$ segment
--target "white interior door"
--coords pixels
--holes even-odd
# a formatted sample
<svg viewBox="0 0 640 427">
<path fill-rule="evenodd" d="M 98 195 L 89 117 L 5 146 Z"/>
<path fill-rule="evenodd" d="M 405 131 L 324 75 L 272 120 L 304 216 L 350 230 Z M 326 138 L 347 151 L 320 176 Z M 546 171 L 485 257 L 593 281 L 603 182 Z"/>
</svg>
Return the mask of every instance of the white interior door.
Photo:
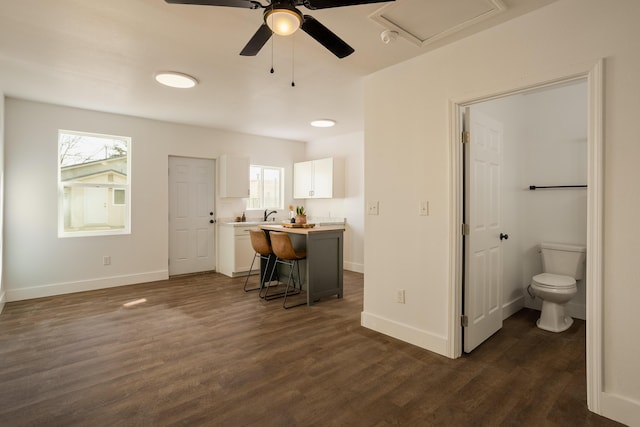
<svg viewBox="0 0 640 427">
<path fill-rule="evenodd" d="M 169 274 L 174 275 L 215 270 L 215 263 L 214 182 L 214 160 L 177 157 L 169 157 Z"/>
<path fill-rule="evenodd" d="M 469 141 L 465 146 L 465 222 L 469 227 L 465 242 L 464 313 L 467 317 L 467 325 L 464 330 L 464 352 L 470 352 L 502 327 L 502 281 L 501 220 L 501 172 L 503 128 L 502 124 L 480 113 L 467 108 L 465 112 L 465 131 L 469 131 Z"/>
</svg>

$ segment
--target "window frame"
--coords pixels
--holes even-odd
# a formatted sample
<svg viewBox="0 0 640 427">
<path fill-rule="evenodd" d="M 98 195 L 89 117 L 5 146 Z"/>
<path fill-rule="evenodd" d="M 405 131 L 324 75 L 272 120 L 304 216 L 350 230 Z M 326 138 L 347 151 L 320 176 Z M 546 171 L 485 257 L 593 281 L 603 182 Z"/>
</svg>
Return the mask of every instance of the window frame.
<svg viewBox="0 0 640 427">
<path fill-rule="evenodd" d="M 131 235 L 131 180 L 132 158 L 132 138 L 125 136 L 59 129 L 58 134 L 57 147 L 58 151 L 57 162 L 58 214 L 58 238 L 81 237 L 88 237 L 122 235 Z M 122 142 L 127 146 L 126 157 L 126 183 L 119 183 L 111 182 L 105 183 L 70 181 L 62 181 L 61 146 L 62 135 L 70 135 L 83 136 L 108 140 L 117 140 Z M 124 228 L 93 230 L 77 230 L 71 231 L 65 230 L 66 192 L 67 188 L 71 189 L 76 188 L 105 188 L 107 192 L 111 189 L 111 195 L 105 200 L 113 206 L 124 207 Z M 124 204 L 115 204 L 115 190 L 124 190 L 125 197 Z"/>
<path fill-rule="evenodd" d="M 250 164 L 249 167 L 249 175 L 250 191 L 249 196 L 247 199 L 247 211 L 262 211 L 266 209 L 284 209 L 284 178 L 285 172 L 283 167 L 266 165 Z M 264 173 L 265 169 L 277 171 L 279 176 L 279 191 L 280 195 L 279 206 L 265 206 L 264 189 Z M 251 191 L 251 181 L 252 183 L 251 172 L 252 168 L 260 168 L 261 174 L 260 186 L 261 188 L 260 207 L 249 207 L 249 202 L 253 199 Z"/>
</svg>

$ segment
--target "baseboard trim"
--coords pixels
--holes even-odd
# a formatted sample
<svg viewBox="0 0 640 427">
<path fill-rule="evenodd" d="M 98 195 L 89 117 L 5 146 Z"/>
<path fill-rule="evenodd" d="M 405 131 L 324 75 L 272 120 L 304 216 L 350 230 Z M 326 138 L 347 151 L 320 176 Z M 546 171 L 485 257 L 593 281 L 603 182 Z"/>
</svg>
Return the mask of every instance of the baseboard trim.
<svg viewBox="0 0 640 427">
<path fill-rule="evenodd" d="M 621 423 L 625 424 L 631 427 L 636 427 L 640 426 L 640 403 L 624 397 L 610 393 L 604 392 L 600 392 L 600 415 Z"/>
<path fill-rule="evenodd" d="M 45 285 L 19 289 L 7 289 L 6 294 L 7 302 L 17 301 L 80 292 L 141 283 L 168 279 L 168 270 L 159 270 L 161 271 L 148 272 L 129 275 L 116 276 L 80 281 L 49 284 Z"/>
<path fill-rule="evenodd" d="M 6 292 L 3 290 L 1 290 L 0 293 L 0 314 L 1 314 L 4 308 L 6 301 Z"/>
<path fill-rule="evenodd" d="M 444 356 L 449 357 L 447 351 L 449 343 L 445 337 L 436 335 L 423 330 L 382 317 L 371 313 L 361 312 L 361 325 L 367 328 L 417 346 Z"/>
<path fill-rule="evenodd" d="M 355 272 L 360 273 L 364 273 L 364 264 L 362 263 L 358 263 L 354 262 L 344 261 L 343 264 L 343 268 L 346 270 Z"/>
<path fill-rule="evenodd" d="M 566 306 L 566 313 L 570 316 L 577 319 L 586 320 L 586 305 L 577 303 L 570 301 Z"/>
<path fill-rule="evenodd" d="M 504 304 L 502 308 L 502 316 L 504 320 L 508 318 L 519 311 L 525 306 L 524 297 L 520 296 Z"/>
</svg>

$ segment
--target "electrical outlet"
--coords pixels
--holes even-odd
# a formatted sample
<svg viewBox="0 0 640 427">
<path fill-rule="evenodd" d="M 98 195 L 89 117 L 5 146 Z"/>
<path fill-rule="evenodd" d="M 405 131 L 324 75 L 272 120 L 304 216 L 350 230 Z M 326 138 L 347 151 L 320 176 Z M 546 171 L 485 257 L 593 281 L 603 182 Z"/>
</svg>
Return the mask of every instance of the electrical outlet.
<svg viewBox="0 0 640 427">
<path fill-rule="evenodd" d="M 405 290 L 403 289 L 398 289 L 396 292 L 396 302 L 399 303 L 404 304 L 405 302 Z"/>
<path fill-rule="evenodd" d="M 419 215 L 422 216 L 428 216 L 429 214 L 429 202 L 427 201 L 420 201 L 419 208 Z"/>
<path fill-rule="evenodd" d="M 379 213 L 379 202 L 377 201 L 373 202 L 369 202 L 367 206 L 367 211 L 368 215 L 378 215 Z"/>
<path fill-rule="evenodd" d="M 110 265 L 111 263 L 111 257 L 109 256 L 103 256 L 103 265 Z"/>
</svg>

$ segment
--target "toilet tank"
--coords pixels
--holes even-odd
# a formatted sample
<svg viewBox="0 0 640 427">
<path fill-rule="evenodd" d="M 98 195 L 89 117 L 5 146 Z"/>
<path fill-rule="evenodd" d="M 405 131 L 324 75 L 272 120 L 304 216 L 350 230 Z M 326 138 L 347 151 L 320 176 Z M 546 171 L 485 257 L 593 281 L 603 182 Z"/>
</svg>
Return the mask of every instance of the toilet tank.
<svg viewBox="0 0 640 427">
<path fill-rule="evenodd" d="M 559 243 L 544 242 L 540 245 L 542 256 L 542 260 L 543 272 L 548 273 L 565 275 L 573 277 L 577 280 L 584 279 L 586 256 L 586 247 L 582 245 L 567 244 Z"/>
</svg>

